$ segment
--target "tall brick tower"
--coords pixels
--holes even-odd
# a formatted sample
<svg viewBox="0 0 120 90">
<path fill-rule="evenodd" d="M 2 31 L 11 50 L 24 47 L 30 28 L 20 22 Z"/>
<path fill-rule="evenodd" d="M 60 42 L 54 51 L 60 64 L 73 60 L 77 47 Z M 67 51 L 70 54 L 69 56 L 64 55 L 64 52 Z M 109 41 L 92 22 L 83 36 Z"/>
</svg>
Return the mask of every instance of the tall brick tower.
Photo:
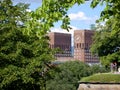
<svg viewBox="0 0 120 90">
<path fill-rule="evenodd" d="M 95 55 L 95 56 L 92 55 L 90 51 L 90 46 L 92 43 L 92 36 L 93 36 L 95 31 L 91 30 L 75 30 L 74 33 L 74 59 L 82 61 L 86 63 L 98 63 L 99 61 L 99 57 Z"/>
</svg>

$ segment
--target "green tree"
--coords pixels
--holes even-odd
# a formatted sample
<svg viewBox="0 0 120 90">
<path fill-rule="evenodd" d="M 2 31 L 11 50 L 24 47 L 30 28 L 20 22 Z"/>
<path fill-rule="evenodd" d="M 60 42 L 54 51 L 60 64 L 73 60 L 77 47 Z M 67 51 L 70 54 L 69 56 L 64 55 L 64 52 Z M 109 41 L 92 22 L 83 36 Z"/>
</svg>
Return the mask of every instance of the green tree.
<svg viewBox="0 0 120 90">
<path fill-rule="evenodd" d="M 66 90 L 75 90 L 77 89 L 79 84 L 78 81 L 83 77 L 88 76 L 92 74 L 92 70 L 91 70 L 90 66 L 89 66 L 86 64 L 82 62 L 76 61 L 72 61 L 68 62 L 62 63 L 57 66 L 58 69 L 51 78 L 51 80 L 48 80 L 46 86 L 47 86 L 47 90 L 61 90 L 59 89 Z"/>
<path fill-rule="evenodd" d="M 79 61 L 70 61 L 66 62 L 59 64 L 56 66 L 56 70 L 54 72 L 53 70 L 53 75 L 49 78 L 52 78 L 46 82 L 46 86 L 47 88 L 45 89 L 50 90 L 61 90 L 59 89 L 66 90 L 76 90 L 78 88 L 79 82 L 81 79 L 81 78 L 89 76 L 93 74 L 98 73 L 108 72 L 110 71 L 103 66 L 98 65 L 94 65 L 90 66 L 89 65 Z"/>
<path fill-rule="evenodd" d="M 63 22 L 62 23 L 61 28 L 68 30 L 70 29 L 69 23 L 70 25 L 70 19 L 67 14 L 68 9 L 72 7 L 73 5 L 77 3 L 78 5 L 79 3 L 79 5 L 84 3 L 84 0 L 76 0 L 78 1 L 74 0 L 42 0 L 42 5 L 33 12 L 31 14 L 32 19 L 27 22 L 27 30 L 25 30 L 26 33 L 30 33 L 32 30 L 32 32 L 36 32 L 38 36 L 41 36 L 43 32 L 44 33 L 45 33 L 51 30 L 49 29 L 52 27 L 54 27 L 54 23 L 58 22 L 59 20 Z M 36 24 L 40 26 L 40 29 L 36 30 L 30 28 L 32 28 L 35 26 L 31 25 L 31 24 L 36 21 L 39 20 L 39 23 Z"/>
<path fill-rule="evenodd" d="M 110 62 L 114 61 L 114 60 L 118 62 L 120 62 L 120 55 L 119 57 L 120 51 L 120 21 L 119 23 L 120 17 L 120 8 L 119 10 L 120 1 L 116 0 L 103 0 L 99 1 L 97 0 L 93 0 L 91 5 L 93 8 L 97 6 L 99 3 L 104 4 L 106 5 L 105 9 L 101 12 L 101 17 L 99 21 L 104 21 L 106 20 L 105 26 L 101 27 L 101 26 L 97 28 L 99 29 L 96 29 L 100 31 L 97 31 L 95 35 L 93 39 L 94 42 L 92 46 L 91 50 L 93 53 L 97 53 L 100 57 L 102 63 L 106 65 L 110 64 Z"/>
<path fill-rule="evenodd" d="M 53 53 L 51 49 L 50 50 L 48 42 L 48 38 L 45 33 L 40 37 L 37 36 L 35 32 L 28 33 L 31 35 L 22 34 L 28 29 L 27 24 L 29 20 L 33 18 L 29 15 L 31 15 L 31 12 L 27 12 L 26 10 L 28 7 L 28 5 L 23 4 L 13 5 L 11 1 L 12 0 L 1 0 L 0 3 L 0 90 L 10 90 L 8 89 L 15 90 L 24 90 L 28 89 L 33 90 L 44 90 L 45 81 L 44 76 L 48 73 L 45 69 L 50 61 L 51 60 L 53 59 L 52 55 Z M 36 21 L 32 22 L 33 26 L 34 26 L 39 22 L 34 22 Z M 35 30 L 36 30 L 36 28 L 36 27 L 31 28 Z M 40 28 L 38 27 L 37 27 L 38 30 Z"/>
<path fill-rule="evenodd" d="M 100 56 L 101 63 L 105 65 L 110 65 L 110 62 L 117 61 L 115 62 L 120 62 L 120 55 L 119 57 L 120 51 L 120 47 L 119 49 L 120 45 L 120 38 L 119 33 L 115 33 L 117 34 L 113 36 L 112 31 L 113 31 L 112 29 L 112 25 L 110 24 L 106 24 L 108 25 L 102 26 L 103 25 L 98 26 L 97 30 L 93 38 L 93 43 L 91 47 L 91 50 L 93 54 L 96 54 L 97 52 L 98 56 Z"/>
</svg>

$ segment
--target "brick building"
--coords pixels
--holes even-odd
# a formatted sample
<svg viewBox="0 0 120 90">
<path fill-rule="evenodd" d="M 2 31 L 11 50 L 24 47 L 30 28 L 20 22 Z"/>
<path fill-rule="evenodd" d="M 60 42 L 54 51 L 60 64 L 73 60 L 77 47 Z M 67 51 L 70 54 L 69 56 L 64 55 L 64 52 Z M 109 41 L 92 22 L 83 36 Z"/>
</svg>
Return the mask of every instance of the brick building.
<svg viewBox="0 0 120 90">
<path fill-rule="evenodd" d="M 82 62 L 89 63 L 98 63 L 99 61 L 99 57 L 96 55 L 93 56 L 90 51 L 90 47 L 92 43 L 92 37 L 95 31 L 91 30 L 75 30 L 74 33 L 74 59 L 77 60 L 84 61 Z"/>
<path fill-rule="evenodd" d="M 89 63 L 99 63 L 99 57 L 96 55 L 93 56 L 90 51 L 90 46 L 92 43 L 92 37 L 95 31 L 91 30 L 75 30 L 74 33 L 74 49 L 73 56 L 72 58 L 71 38 L 71 34 L 60 33 L 56 32 L 51 32 L 48 34 L 50 39 L 50 42 L 49 43 L 51 48 L 55 48 L 59 47 L 62 51 L 60 54 L 60 52 L 55 54 L 56 59 L 59 61 L 77 60 L 84 61 L 82 62 Z"/>
<path fill-rule="evenodd" d="M 71 51 L 71 34 L 60 33 L 56 32 L 51 32 L 47 35 L 49 35 L 50 41 L 49 43 L 51 48 L 57 48 L 57 47 L 61 49 L 62 51 L 58 53 L 55 54 L 55 57 L 58 59 L 64 59 L 65 60 L 70 59 L 71 56 L 72 58 L 71 54 L 72 56 Z"/>
</svg>

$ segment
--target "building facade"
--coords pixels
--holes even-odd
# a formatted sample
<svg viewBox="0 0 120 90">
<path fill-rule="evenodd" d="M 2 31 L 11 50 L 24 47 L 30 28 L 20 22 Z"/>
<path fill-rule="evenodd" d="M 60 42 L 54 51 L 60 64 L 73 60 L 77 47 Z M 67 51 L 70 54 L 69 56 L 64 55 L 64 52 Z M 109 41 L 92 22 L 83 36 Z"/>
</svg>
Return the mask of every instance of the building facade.
<svg viewBox="0 0 120 90">
<path fill-rule="evenodd" d="M 93 36 L 95 31 L 91 30 L 75 30 L 74 33 L 74 59 L 77 60 L 84 61 L 82 62 L 89 63 L 98 63 L 99 61 L 99 57 L 96 55 L 93 56 L 90 51 L 90 47 L 92 43 L 92 36 Z"/>
<path fill-rule="evenodd" d="M 55 57 L 57 57 L 57 59 L 63 57 L 65 59 L 67 59 L 67 57 L 71 57 L 71 34 L 60 33 L 56 32 L 51 32 L 47 35 L 49 35 L 50 43 L 49 41 L 50 47 L 51 48 L 58 48 L 62 51 L 55 54 Z"/>
<path fill-rule="evenodd" d="M 90 51 L 90 47 L 92 43 L 92 36 L 94 35 L 95 31 L 91 30 L 75 30 L 74 33 L 74 41 L 73 56 L 72 53 L 71 39 L 71 37 L 72 39 L 71 34 L 60 33 L 56 32 L 51 32 L 48 34 L 50 39 L 49 44 L 50 44 L 50 48 L 61 48 L 59 49 L 63 51 L 61 52 L 59 52 L 55 54 L 56 59 L 59 61 L 77 60 L 87 63 L 99 63 L 99 57 L 96 55 L 93 56 Z"/>
</svg>

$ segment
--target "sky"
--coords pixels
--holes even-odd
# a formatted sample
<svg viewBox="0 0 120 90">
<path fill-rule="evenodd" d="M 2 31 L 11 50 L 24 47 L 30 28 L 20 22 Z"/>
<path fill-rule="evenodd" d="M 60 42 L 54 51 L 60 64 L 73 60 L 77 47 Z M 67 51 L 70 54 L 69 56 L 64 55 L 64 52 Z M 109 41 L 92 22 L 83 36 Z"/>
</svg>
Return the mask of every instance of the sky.
<svg viewBox="0 0 120 90">
<path fill-rule="evenodd" d="M 74 30 L 79 30 L 90 29 L 90 25 L 93 24 L 95 24 L 95 22 L 98 18 L 99 20 L 100 14 L 100 13 L 104 8 L 104 6 L 100 6 L 100 5 L 95 8 L 94 9 L 90 8 L 90 3 L 92 2 L 88 1 L 84 4 L 82 4 L 78 6 L 76 3 L 72 8 L 71 7 L 68 11 L 68 16 L 69 16 L 71 20 L 70 24 L 71 22 L 70 26 L 72 27 L 72 31 L 71 29 L 70 32 L 68 32 L 65 30 L 63 30 L 60 28 L 61 22 L 55 23 L 55 27 L 53 27 L 52 26 L 51 31 L 56 32 L 72 33 L 73 33 Z M 42 0 L 13 0 L 15 4 L 16 3 L 20 2 L 25 3 L 29 3 L 30 5 L 30 10 L 34 10 L 38 8 L 42 3 Z"/>
</svg>

